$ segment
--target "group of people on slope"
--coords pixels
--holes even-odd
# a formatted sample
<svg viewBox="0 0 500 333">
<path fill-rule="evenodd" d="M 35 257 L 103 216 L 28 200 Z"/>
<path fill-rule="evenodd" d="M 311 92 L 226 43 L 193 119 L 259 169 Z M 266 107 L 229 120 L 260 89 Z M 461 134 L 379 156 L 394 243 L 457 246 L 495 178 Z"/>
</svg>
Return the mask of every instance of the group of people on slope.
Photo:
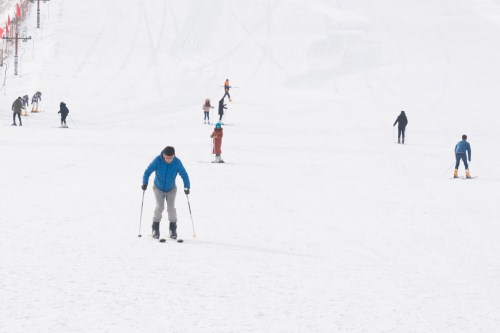
<svg viewBox="0 0 500 333">
<path fill-rule="evenodd" d="M 215 154 L 215 162 L 220 163 L 224 163 L 221 157 L 221 149 L 223 133 L 222 124 L 222 119 L 224 112 L 223 110 L 227 107 L 223 103 L 223 99 L 219 103 L 219 121 L 215 124 L 215 128 L 210 136 L 213 140 L 212 154 Z M 207 98 L 202 108 L 204 112 L 204 123 L 210 124 L 209 111 L 214 108 L 210 103 L 210 99 Z"/>
<path fill-rule="evenodd" d="M 232 87 L 229 85 L 229 81 L 227 78 L 224 84 L 224 93 L 223 97 L 219 100 L 218 107 L 219 122 L 223 125 L 222 121 L 224 114 L 224 110 L 228 108 L 224 101 L 227 95 L 230 102 L 232 101 L 230 97 L 229 90 Z M 202 109 L 204 112 L 204 123 L 206 124 L 210 124 L 210 109 L 214 109 L 209 98 L 206 98 L 204 104 L 202 105 Z"/>
<path fill-rule="evenodd" d="M 467 135 L 462 135 L 462 140 L 457 143 L 454 150 L 456 162 L 453 177 L 458 179 L 458 170 L 460 165 L 460 161 L 463 161 L 464 166 L 466 170 L 466 178 L 470 179 L 471 178 L 469 167 L 467 160 L 470 162 L 471 160 L 471 147 L 467 139 Z M 394 126 L 398 123 L 398 144 L 402 143 L 403 145 L 405 142 L 405 131 L 408 121 L 405 111 L 401 111 L 400 115 L 397 118 L 393 125 Z"/>
<path fill-rule="evenodd" d="M 218 104 L 218 111 L 219 119 L 215 126 L 214 130 L 210 136 L 213 140 L 212 154 L 215 154 L 215 163 L 224 163 L 221 157 L 221 147 L 222 143 L 223 131 L 222 126 L 224 123 L 222 122 L 224 114 L 224 110 L 227 109 L 227 105 L 224 102 L 226 96 L 228 96 L 229 101 L 232 101 L 230 97 L 229 91 L 230 87 L 228 78 L 224 83 L 224 95 L 220 100 Z M 202 105 L 202 109 L 204 113 L 204 124 L 210 124 L 210 109 L 214 109 L 209 98 L 206 98 L 204 104 Z"/>
<path fill-rule="evenodd" d="M 24 95 L 23 97 L 19 97 L 14 101 L 12 105 L 13 117 L 13 121 L 12 126 L 17 126 L 16 119 L 17 115 L 19 122 L 19 126 L 22 126 L 21 116 L 28 116 L 27 109 L 29 105 L 29 95 Z M 31 112 L 34 113 L 39 112 L 38 108 L 39 102 L 41 99 L 42 92 L 36 91 L 32 98 L 32 108 Z"/>
<path fill-rule="evenodd" d="M 19 121 L 19 126 L 23 126 L 22 125 L 21 115 L 27 116 L 26 108 L 29 104 L 29 99 L 27 95 L 23 96 L 24 97 L 19 97 L 14 101 L 12 105 L 13 117 L 13 121 L 12 126 L 17 126 L 16 119 L 16 115 Z M 66 119 L 69 113 L 69 110 L 64 102 L 60 102 L 60 109 L 57 114 L 61 114 L 61 128 L 68 128 L 66 121 Z M 41 99 L 41 92 L 37 91 L 32 99 L 32 108 L 31 112 L 35 113 L 39 112 L 38 108 L 39 102 Z"/>
<path fill-rule="evenodd" d="M 143 175 L 141 190 L 146 191 L 151 173 L 155 172 L 153 191 L 155 197 L 156 205 L 153 216 L 152 229 L 153 238 L 160 239 L 160 224 L 165 206 L 165 201 L 167 204 L 167 210 L 169 225 L 169 236 L 173 239 L 177 239 L 177 217 L 175 205 L 175 200 L 177 192 L 177 188 L 175 182 L 177 175 L 180 175 L 183 181 L 184 189 L 186 196 L 190 194 L 190 182 L 188 174 L 180 159 L 175 155 L 175 148 L 171 146 L 167 146 L 162 151 L 149 165 Z M 222 124 L 222 120 L 226 106 L 223 101 L 226 95 L 231 102 L 229 91 L 229 80 L 226 79 L 224 86 L 225 93 L 223 97 L 219 102 L 219 122 L 215 123 L 215 128 L 210 136 L 213 141 L 212 153 L 215 154 L 215 162 L 224 163 L 221 157 L 221 150 L 223 134 Z M 210 109 L 214 108 L 211 104 L 208 97 L 202 107 L 204 114 L 204 123 L 210 124 Z"/>
</svg>

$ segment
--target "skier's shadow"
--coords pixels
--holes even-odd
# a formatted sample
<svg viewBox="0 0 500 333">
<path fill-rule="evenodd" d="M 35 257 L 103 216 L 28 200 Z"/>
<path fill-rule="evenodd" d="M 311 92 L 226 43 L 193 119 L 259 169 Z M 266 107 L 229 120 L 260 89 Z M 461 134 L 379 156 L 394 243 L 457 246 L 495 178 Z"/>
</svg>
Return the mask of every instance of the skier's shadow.
<svg viewBox="0 0 500 333">
<path fill-rule="evenodd" d="M 195 244 L 210 245 L 234 249 L 251 251 L 262 252 L 279 255 L 283 255 L 300 257 L 317 258 L 322 258 L 319 256 L 315 256 L 306 254 L 296 253 L 278 250 L 257 247 L 244 245 L 233 244 L 216 242 L 206 241 L 192 240 L 194 241 L 189 241 L 189 244 Z"/>
</svg>

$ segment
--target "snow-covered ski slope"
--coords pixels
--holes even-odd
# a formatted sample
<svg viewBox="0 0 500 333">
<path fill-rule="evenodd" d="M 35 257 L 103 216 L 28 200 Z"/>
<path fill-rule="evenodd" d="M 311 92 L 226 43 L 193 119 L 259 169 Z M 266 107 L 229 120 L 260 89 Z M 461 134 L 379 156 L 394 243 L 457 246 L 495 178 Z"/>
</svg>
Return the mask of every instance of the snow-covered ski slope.
<svg viewBox="0 0 500 333">
<path fill-rule="evenodd" d="M 64 0 L 41 3 L 42 29 L 36 30 L 36 7 L 32 7 L 24 27 L 33 40 L 20 44 L 21 76 L 13 76 L 13 57 L 1 70 L 0 155 L 0 299 L 0 332 L 497 332 L 500 325 L 500 229 L 498 153 L 500 70 L 500 2 L 491 0 L 225 1 Z M 149 237 L 154 205 L 151 177 L 145 196 L 141 238 L 137 238 L 142 195 L 141 180 L 146 165 L 167 145 L 173 145 L 191 177 L 190 201 L 197 238 L 193 234 L 186 198 L 180 190 L 177 197 L 178 233 L 186 242 L 160 244 Z M 227 164 L 210 164 L 211 126 L 204 125 L 201 105 L 208 96 L 216 106 L 226 77 L 235 86 L 225 121 L 222 151 Z M 465 132 L 472 147 L 471 180 L 451 180 L 454 146 Z M 41 113 L 23 117 L 23 127 L 12 127 L 11 105 L 15 97 L 42 91 Z M 408 114 L 407 145 L 394 145 L 392 124 L 402 109 Z M 60 129 L 57 111 L 62 100 L 70 108 L 69 129 Z M 166 211 L 161 226 L 162 237 L 167 230 Z"/>
</svg>

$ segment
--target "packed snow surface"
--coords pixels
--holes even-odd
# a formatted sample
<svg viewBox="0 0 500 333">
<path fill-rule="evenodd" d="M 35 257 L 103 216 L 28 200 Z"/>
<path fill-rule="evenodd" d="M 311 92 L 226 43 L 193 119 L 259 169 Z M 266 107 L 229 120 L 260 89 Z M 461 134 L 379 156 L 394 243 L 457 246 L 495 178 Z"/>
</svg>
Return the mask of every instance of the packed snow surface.
<svg viewBox="0 0 500 333">
<path fill-rule="evenodd" d="M 498 111 L 500 84 L 500 2 L 491 0 L 386 0 L 332 1 L 258 0 L 127 1 L 67 0 L 41 3 L 41 29 L 36 29 L 36 3 L 32 6 L 20 29 L 33 38 L 19 47 L 20 75 L 15 76 L 12 52 L 1 69 L 0 190 L 0 332 L 497 332 L 500 325 L 500 240 Z M 190 175 L 192 223 L 181 178 L 177 178 L 178 233 L 185 243 L 159 243 L 150 237 L 154 204 L 151 176 L 145 196 L 140 230 L 143 170 L 167 144 L 173 146 Z M 227 77 L 233 87 L 224 122 L 222 156 L 227 164 L 212 164 L 210 135 L 214 126 L 203 124 L 202 103 L 209 97 L 216 109 Z M 454 146 L 467 133 L 472 149 L 471 180 L 453 179 Z M 11 106 L 16 97 L 37 92 L 42 91 L 41 112 L 22 117 L 23 127 L 13 127 Z M 406 145 L 395 144 L 393 123 L 402 109 L 408 117 Z M 69 108 L 68 129 L 59 128 L 59 102 L 65 102 Z M 168 223 L 165 213 L 160 232 L 166 237 Z"/>
</svg>

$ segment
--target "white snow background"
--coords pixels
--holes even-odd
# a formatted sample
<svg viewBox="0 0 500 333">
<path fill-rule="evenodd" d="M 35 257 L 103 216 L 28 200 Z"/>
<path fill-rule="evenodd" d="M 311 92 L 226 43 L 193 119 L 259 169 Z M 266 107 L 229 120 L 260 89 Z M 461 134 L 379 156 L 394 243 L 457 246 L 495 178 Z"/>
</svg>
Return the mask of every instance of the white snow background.
<svg viewBox="0 0 500 333">
<path fill-rule="evenodd" d="M 244 0 L 140 1 L 54 0 L 41 4 L 41 29 L 36 29 L 36 3 L 22 26 L 33 39 L 20 45 L 20 75 L 13 76 L 13 55 L 1 70 L 0 153 L 0 332 L 499 332 L 500 322 L 500 239 L 499 178 L 500 2 L 495 0 L 431 0 L 285 1 Z M 138 238 L 144 169 L 166 145 L 174 146 L 192 181 L 190 200 L 196 235 L 194 239 L 186 197 L 180 190 L 177 197 L 178 231 L 185 243 L 159 243 L 150 237 L 153 208 L 152 176 L 145 194 L 141 234 Z M 201 107 L 207 96 L 215 106 L 223 94 L 222 83 L 229 77 L 233 102 L 228 104 L 222 151 L 227 164 L 209 164 L 212 126 L 204 125 Z M 471 180 L 453 179 L 454 147 L 465 132 L 472 147 Z M 13 99 L 42 91 L 41 113 L 23 117 L 23 127 L 11 127 Z M 394 145 L 392 124 L 402 109 L 408 116 L 407 145 Z M 59 102 L 64 101 L 69 109 L 68 129 L 59 129 Z M 160 225 L 163 236 L 167 231 L 166 218 Z"/>
</svg>

